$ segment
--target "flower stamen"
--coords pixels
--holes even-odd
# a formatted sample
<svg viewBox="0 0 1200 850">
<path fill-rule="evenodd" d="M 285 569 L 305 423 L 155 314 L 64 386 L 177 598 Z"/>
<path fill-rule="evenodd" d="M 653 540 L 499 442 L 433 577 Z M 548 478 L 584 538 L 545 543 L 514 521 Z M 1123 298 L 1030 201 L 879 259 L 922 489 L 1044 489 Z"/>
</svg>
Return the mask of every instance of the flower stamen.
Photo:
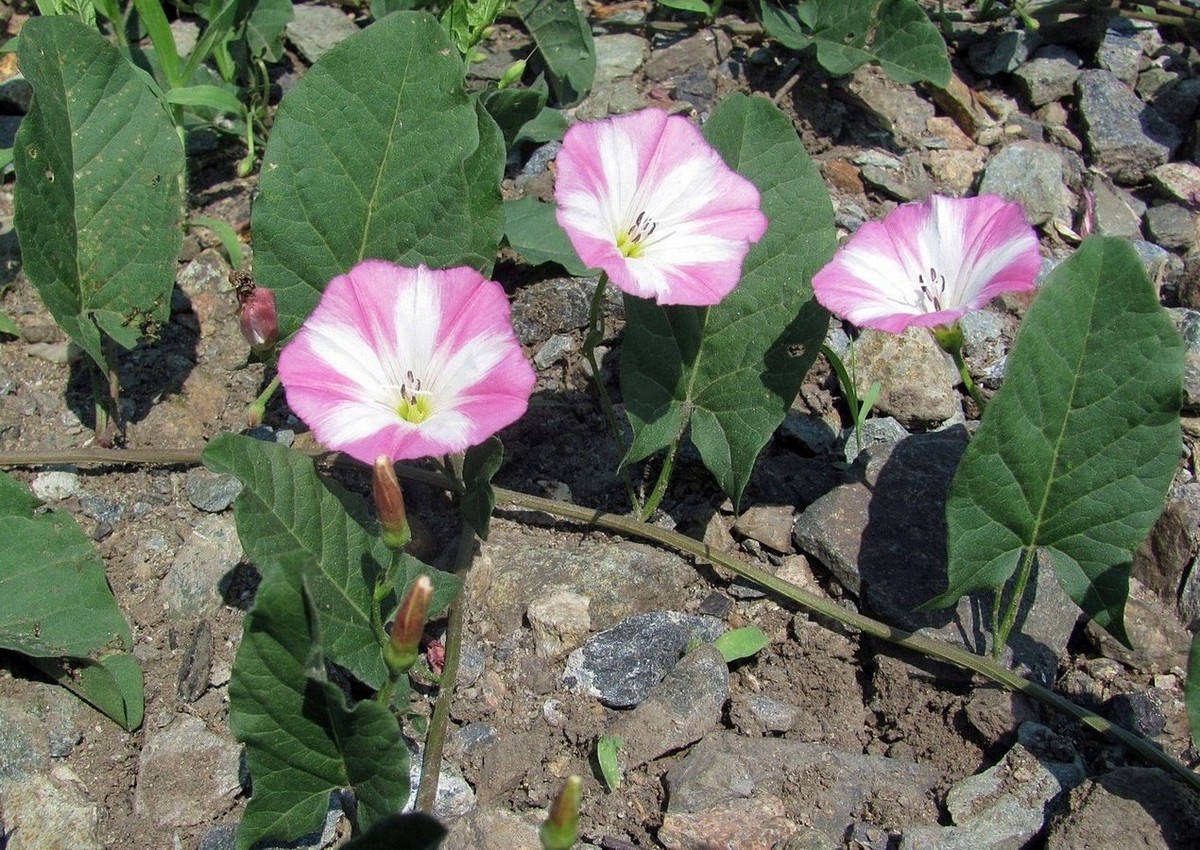
<svg viewBox="0 0 1200 850">
<path fill-rule="evenodd" d="M 925 305 L 932 304 L 935 312 L 941 311 L 943 307 L 943 300 L 945 296 L 946 282 L 945 275 L 940 275 L 934 267 L 929 268 L 929 279 L 927 283 L 923 274 L 918 274 L 918 289 L 925 304 L 917 306 L 927 309 Z"/>
<path fill-rule="evenodd" d="M 617 248 L 625 258 L 636 258 L 642 256 L 647 242 L 657 228 L 657 223 L 644 210 L 639 212 L 632 225 L 618 233 L 616 241 Z"/>
<path fill-rule="evenodd" d="M 395 410 L 403 420 L 412 424 L 419 424 L 429 417 L 432 412 L 431 392 L 423 390 L 421 380 L 415 376 L 413 370 L 408 370 L 405 377 L 405 382 L 399 386 L 400 400 Z"/>
</svg>

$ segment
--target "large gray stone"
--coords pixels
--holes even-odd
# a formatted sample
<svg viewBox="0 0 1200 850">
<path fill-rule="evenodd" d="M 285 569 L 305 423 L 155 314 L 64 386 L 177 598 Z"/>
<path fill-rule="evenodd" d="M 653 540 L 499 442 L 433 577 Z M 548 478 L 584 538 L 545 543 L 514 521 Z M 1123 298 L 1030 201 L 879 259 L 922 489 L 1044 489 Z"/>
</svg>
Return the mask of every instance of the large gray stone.
<svg viewBox="0 0 1200 850">
<path fill-rule="evenodd" d="M 160 597 L 170 618 L 202 617 L 220 610 L 224 602 L 222 583 L 242 559 L 243 554 L 233 517 L 228 514 L 210 514 L 199 517 L 186 541 L 182 544 L 160 586 Z"/>
<path fill-rule="evenodd" d="M 1158 244 L 1171 250 L 1188 251 L 1197 241 L 1197 218 L 1194 212 L 1179 204 L 1167 203 L 1150 207 L 1146 212 L 1145 219 L 1147 234 Z"/>
<path fill-rule="evenodd" d="M 825 743 L 807 743 L 775 738 L 748 738 L 721 731 L 707 736 L 667 773 L 668 805 L 659 839 L 669 848 L 708 846 L 683 843 L 682 836 L 692 834 L 697 824 L 718 826 L 730 813 L 752 808 L 766 815 L 757 825 L 749 818 L 738 835 L 721 834 L 720 846 L 739 847 L 775 846 L 760 841 L 760 829 L 769 822 L 787 838 L 800 831 L 795 823 L 780 822 L 784 800 L 795 818 L 809 828 L 808 836 L 818 843 L 804 846 L 839 847 L 850 825 L 871 807 L 882 828 L 898 831 L 911 824 L 937 818 L 931 795 L 941 780 L 939 772 L 913 762 L 832 749 Z M 888 805 L 874 807 L 886 799 Z"/>
<path fill-rule="evenodd" d="M 724 624 L 714 617 L 691 615 L 670 611 L 660 611 L 630 616 L 612 628 L 594 636 L 568 656 L 562 680 L 570 690 L 595 696 L 608 706 L 621 708 L 639 705 L 676 664 L 692 641 L 713 642 L 724 630 Z"/>
<path fill-rule="evenodd" d="M 868 329 L 863 332 L 856 344 L 857 371 L 860 387 L 865 389 L 877 380 L 882 384 L 874 409 L 881 415 L 892 416 L 908 429 L 923 429 L 938 426 L 962 412 L 956 388 L 958 375 L 947 362 L 947 355 L 940 349 L 926 328 L 911 328 L 902 334 L 887 333 Z"/>
<path fill-rule="evenodd" d="M 1053 220 L 1068 221 L 1072 198 L 1064 183 L 1063 159 L 1060 150 L 1053 145 L 1032 141 L 1020 141 L 1007 145 L 994 155 L 984 170 L 979 189 L 980 194 L 997 194 L 1020 205 L 1030 223 L 1037 225 Z"/>
<path fill-rule="evenodd" d="M 588 597 L 591 628 L 606 629 L 630 615 L 667 608 L 684 608 L 690 597 L 689 590 L 699 582 L 695 569 L 680 557 L 660 549 L 628 541 L 583 540 L 578 546 L 563 548 L 546 542 L 497 521 L 467 577 L 469 595 L 485 610 L 487 618 L 505 634 L 520 629 L 530 603 L 563 590 Z"/>
<path fill-rule="evenodd" d="M 179 715 L 165 728 L 149 728 L 140 754 L 135 799 L 135 812 L 161 825 L 169 827 L 191 826 L 209 821 L 215 812 L 222 811 L 240 790 L 239 767 L 240 748 L 228 738 L 216 735 L 198 717 Z M 187 781 L 180 781 L 180 773 L 185 765 Z"/>
<path fill-rule="evenodd" d="M 65 765 L 58 765 L 49 775 L 39 774 L 26 775 L 3 784 L 2 833 L 6 838 L 5 850 L 103 850 L 104 846 L 99 837 L 99 806 L 88 795 L 81 780 Z"/>
<path fill-rule="evenodd" d="M 1045 829 L 1047 817 L 1064 798 L 1065 793 L 1082 782 L 1085 776 L 1082 762 L 1065 741 L 1047 728 L 1032 722 L 1021 726 L 1020 741 L 994 767 L 957 782 L 946 794 L 946 806 L 955 824 L 947 827 L 916 826 L 905 830 L 899 846 L 904 850 L 1019 850 Z M 1072 760 L 1060 761 L 1062 754 Z"/>
<path fill-rule="evenodd" d="M 359 28 L 339 7 L 302 3 L 293 5 L 294 19 L 286 25 L 285 35 L 303 59 L 311 65 L 342 41 L 358 32 Z"/>
<path fill-rule="evenodd" d="M 906 630 L 927 630 L 930 634 L 982 654 L 989 652 L 991 593 L 979 592 L 963 597 L 954 608 L 920 612 L 914 609 L 945 591 L 947 573 L 945 507 L 949 486 L 967 441 L 962 427 L 929 434 L 913 435 L 896 444 L 869 449 L 861 480 L 841 485 L 814 502 L 798 517 L 794 533 L 797 549 L 823 563 L 844 587 L 858 596 L 862 611 Z M 1078 612 L 1049 569 L 1040 563 L 1033 569 L 1026 598 L 1009 641 L 1015 663 L 1045 681 L 1052 681 Z"/>
<path fill-rule="evenodd" d="M 1035 107 L 1064 98 L 1071 93 L 1080 73 L 1081 59 L 1073 50 L 1057 45 L 1050 45 L 1040 49 L 1035 53 L 1034 58 L 1017 69 L 1014 75 L 1028 101 Z"/>
<path fill-rule="evenodd" d="M 1142 239 L 1142 222 L 1146 209 L 1146 204 L 1126 190 L 1116 186 L 1107 176 L 1091 174 L 1090 185 L 1093 197 L 1094 234 L 1131 239 Z"/>
<path fill-rule="evenodd" d="M 935 115 L 935 106 L 920 95 L 915 87 L 894 82 L 876 66 L 867 64 L 857 69 L 847 84 L 847 89 L 876 123 L 892 134 L 901 148 L 912 146 L 926 134 L 927 121 Z"/>
<path fill-rule="evenodd" d="M 648 696 L 631 711 L 619 715 L 609 728 L 609 733 L 622 741 L 620 760 L 626 769 L 632 769 L 662 755 L 693 743 L 720 726 L 722 708 L 729 694 L 729 677 L 727 664 L 719 651 L 706 643 L 682 658 L 659 684 L 652 688 Z"/>
<path fill-rule="evenodd" d="M 1142 103 L 1128 87 L 1109 72 L 1094 69 L 1083 72 L 1076 83 L 1079 110 L 1086 129 L 1085 140 L 1094 164 L 1105 171 L 1116 181 L 1127 184 L 1141 182 L 1151 170 L 1167 161 L 1182 141 L 1179 130 L 1161 117 L 1153 108 Z"/>
<path fill-rule="evenodd" d="M 1200 311 L 1184 308 L 1169 308 L 1168 311 L 1181 335 L 1184 345 L 1184 354 L 1183 411 L 1190 413 L 1200 412 Z"/>
</svg>

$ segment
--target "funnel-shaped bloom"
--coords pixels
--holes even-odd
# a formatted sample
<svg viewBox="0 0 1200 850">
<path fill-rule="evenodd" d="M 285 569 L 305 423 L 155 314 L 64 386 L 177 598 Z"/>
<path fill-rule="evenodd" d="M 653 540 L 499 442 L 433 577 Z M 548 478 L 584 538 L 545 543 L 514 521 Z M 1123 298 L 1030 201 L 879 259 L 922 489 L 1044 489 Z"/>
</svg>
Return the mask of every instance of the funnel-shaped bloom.
<svg viewBox="0 0 1200 850">
<path fill-rule="evenodd" d="M 729 168 L 690 121 L 653 109 L 571 127 L 557 158 L 556 188 L 557 218 L 584 264 L 603 269 L 615 285 L 625 292 L 665 304 L 709 305 L 717 303 L 737 285 L 746 253 L 768 228 L 755 185 Z"/>
<path fill-rule="evenodd" d="M 378 260 L 366 260 L 330 282 L 312 314 L 280 355 L 278 370 L 291 409 L 310 426 L 320 443 L 371 465 L 381 454 L 396 461 L 456 452 L 479 443 L 524 414 L 536 378 L 513 332 L 508 302 L 501 287 L 466 266 L 447 270 L 413 269 Z"/>
<path fill-rule="evenodd" d="M 897 333 L 911 326 L 949 326 L 969 310 L 978 309 L 1003 292 L 1032 289 L 1040 264 L 1037 238 L 1018 206 L 992 194 L 964 200 L 934 196 L 923 202 L 901 205 L 880 222 L 866 222 L 812 280 L 817 300 L 830 311 L 856 325 Z"/>
</svg>

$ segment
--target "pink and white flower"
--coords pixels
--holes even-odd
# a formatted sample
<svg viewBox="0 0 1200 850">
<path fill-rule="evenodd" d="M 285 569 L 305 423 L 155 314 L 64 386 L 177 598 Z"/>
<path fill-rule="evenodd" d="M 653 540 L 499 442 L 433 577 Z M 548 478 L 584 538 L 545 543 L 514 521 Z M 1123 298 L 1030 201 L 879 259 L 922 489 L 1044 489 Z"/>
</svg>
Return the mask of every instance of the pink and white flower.
<svg viewBox="0 0 1200 850">
<path fill-rule="evenodd" d="M 730 169 L 689 120 L 653 108 L 640 112 L 573 126 L 567 133 L 557 159 L 556 194 L 558 220 L 584 264 L 602 269 L 617 287 L 627 293 L 666 304 L 708 305 L 717 303 L 737 285 L 748 249 L 764 235 L 768 222 L 760 207 L 760 194 L 751 182 Z"/>
<path fill-rule="evenodd" d="M 992 194 L 968 199 L 933 196 L 923 202 L 900 205 L 880 222 L 866 222 L 812 280 L 817 300 L 835 314 L 858 326 L 898 333 L 911 326 L 933 327 L 953 325 L 967 311 L 978 309 L 1001 293 L 1033 289 L 1040 262 L 1037 237 L 1018 206 Z"/>
<path fill-rule="evenodd" d="M 365 260 L 329 283 L 313 313 L 280 354 L 278 370 L 291 409 L 309 425 L 319 443 L 371 465 L 380 455 L 397 460 L 453 453 L 481 442 L 524 415 L 536 377 L 513 332 L 508 301 L 502 288 L 466 266 L 445 270 L 402 267 L 382 260 Z"/>
</svg>

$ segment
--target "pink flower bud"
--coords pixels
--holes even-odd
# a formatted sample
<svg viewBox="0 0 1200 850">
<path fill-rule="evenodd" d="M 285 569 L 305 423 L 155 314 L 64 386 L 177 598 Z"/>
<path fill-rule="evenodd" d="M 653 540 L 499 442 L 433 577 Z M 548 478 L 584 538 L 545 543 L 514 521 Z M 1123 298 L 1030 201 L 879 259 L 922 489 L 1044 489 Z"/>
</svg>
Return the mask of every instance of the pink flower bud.
<svg viewBox="0 0 1200 850">
<path fill-rule="evenodd" d="M 414 582 L 397 610 L 396 616 L 390 630 L 390 638 L 384 649 L 384 660 L 393 676 L 403 673 L 412 667 L 418 657 L 420 640 L 424 632 L 429 603 L 433 592 L 432 584 L 427 576 L 421 575 Z"/>
<path fill-rule="evenodd" d="M 411 532 L 407 522 L 405 505 L 401 488 L 392 461 L 385 455 L 380 455 L 375 461 L 373 471 L 373 495 L 381 526 L 381 535 L 385 544 L 391 549 L 398 551 L 403 549 L 411 540 Z"/>
<path fill-rule="evenodd" d="M 278 341 L 278 319 L 274 290 L 254 286 L 243 293 L 239 291 L 239 313 L 241 332 L 254 352 L 263 353 L 271 351 Z"/>
</svg>

